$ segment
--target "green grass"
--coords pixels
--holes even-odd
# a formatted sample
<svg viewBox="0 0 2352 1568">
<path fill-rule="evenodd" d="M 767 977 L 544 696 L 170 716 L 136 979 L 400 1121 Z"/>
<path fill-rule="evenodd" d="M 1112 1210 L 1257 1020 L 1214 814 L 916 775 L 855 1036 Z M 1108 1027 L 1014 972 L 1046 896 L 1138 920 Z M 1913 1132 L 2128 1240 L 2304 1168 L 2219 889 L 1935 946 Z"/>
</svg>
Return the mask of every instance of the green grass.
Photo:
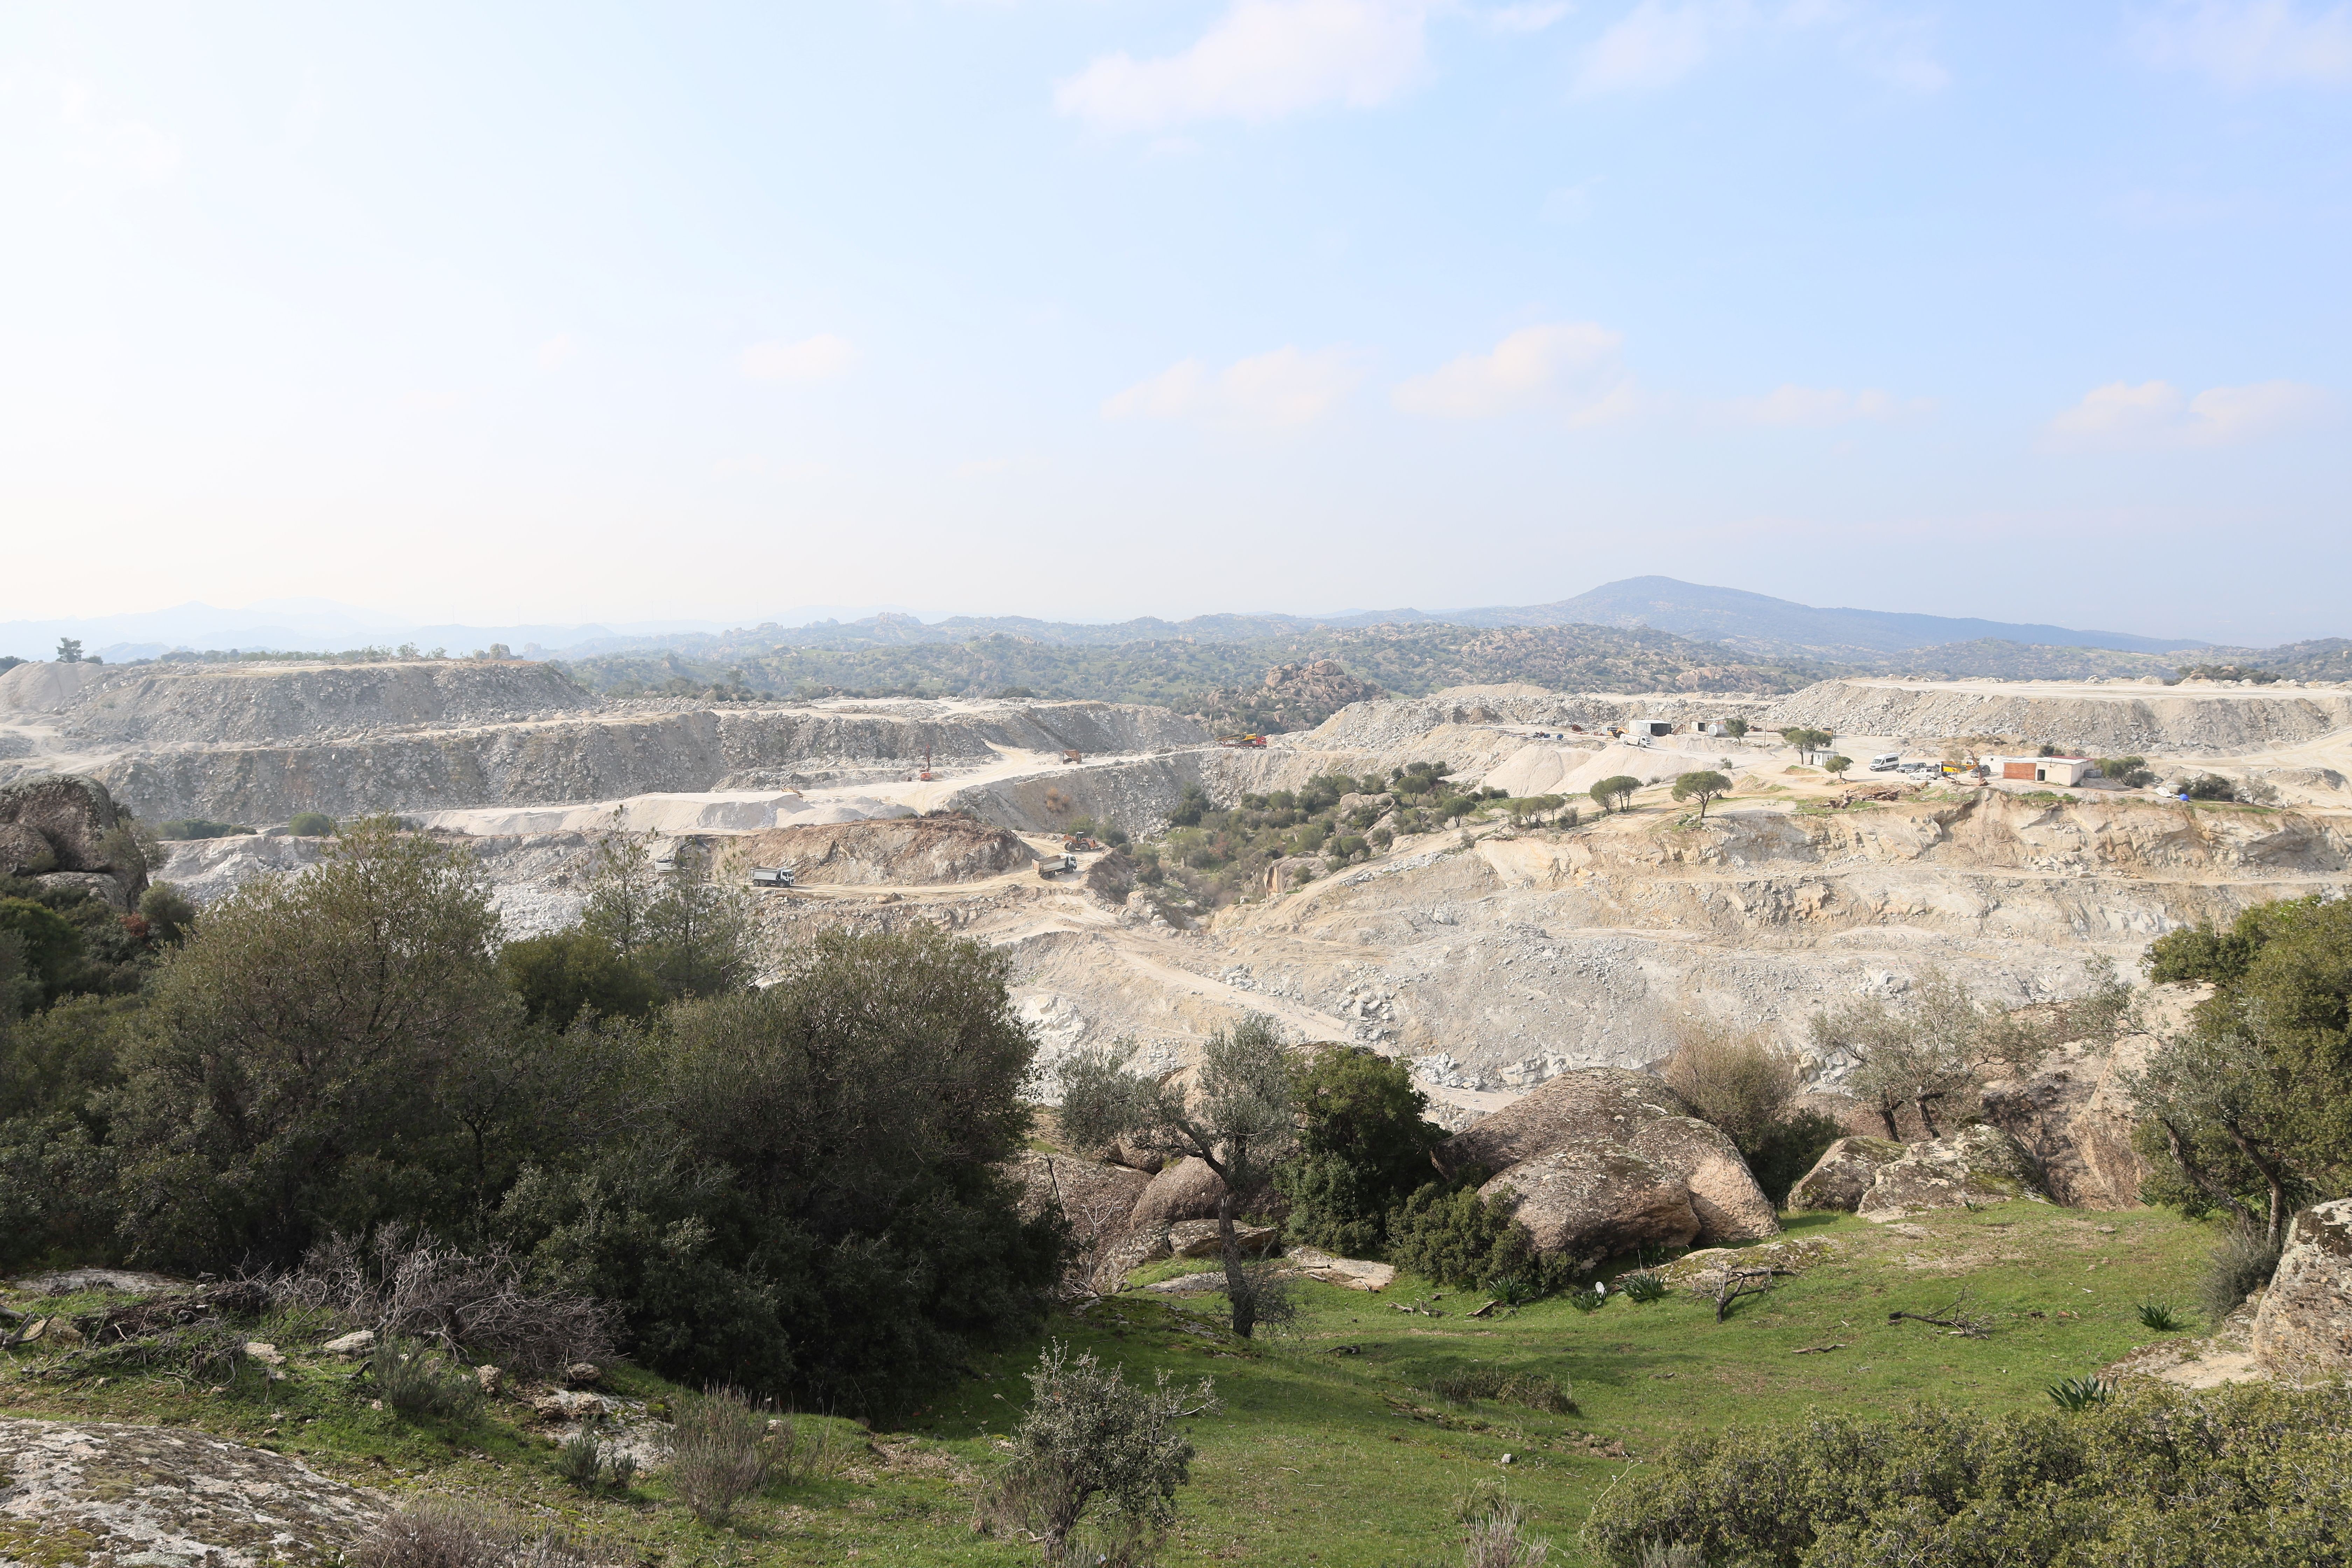
<svg viewBox="0 0 2352 1568">
<path fill-rule="evenodd" d="M 1215 1325 L 1220 1296 L 1166 1300 L 1129 1292 L 1046 1331 L 1150 1379 L 1155 1368 L 1216 1378 L 1224 1410 L 1192 1425 L 1201 1453 L 1165 1562 L 1419 1565 L 1458 1561 L 1450 1529 L 1455 1500 L 1480 1480 L 1501 1480 L 1556 1543 L 1554 1563 L 1584 1562 L 1574 1539 L 1590 1504 L 1626 1468 L 1685 1431 L 1792 1418 L 1811 1408 L 1891 1415 L 1917 1398 L 1991 1410 L 2050 1408 L 2052 1384 L 2088 1374 L 2156 1336 L 2138 1323 L 2138 1303 L 2185 1296 L 2213 1241 L 2210 1228 L 2154 1212 L 2089 1214 L 2021 1203 L 1917 1217 L 1906 1234 L 1841 1216 L 1790 1216 L 1791 1235 L 1837 1241 L 1843 1253 L 1716 1324 L 1712 1304 L 1682 1292 L 1643 1306 L 1618 1298 L 1588 1315 L 1555 1299 L 1473 1320 L 1485 1293 L 1435 1289 L 1408 1276 L 1380 1295 L 1308 1285 L 1299 1331 L 1283 1340 L 1237 1343 Z M 746 1563 L 1014 1564 L 1032 1561 L 1023 1550 L 971 1533 L 972 1501 L 1020 1411 L 1035 1340 L 975 1360 L 976 1375 L 896 1433 L 870 1434 L 840 1422 L 848 1468 L 831 1479 L 774 1490 L 726 1531 L 709 1532 L 669 1504 L 658 1472 L 641 1476 L 628 1498 L 586 1498 L 561 1480 L 553 1445 L 517 1425 L 511 1402 L 462 1426 L 411 1422 L 368 1409 L 345 1382 L 348 1364 L 297 1358 L 288 1383 L 222 1397 L 150 1377 L 69 1389 L 24 1376 L 39 1359 L 20 1354 L 0 1380 L 0 1411 L 196 1426 L 293 1453 L 348 1480 L 509 1498 L 557 1511 L 658 1562 L 684 1564 L 720 1555 Z M 1577 1401 L 1577 1414 L 1556 1416 L 1502 1400 L 1451 1405 L 1426 1391 L 1450 1378 L 1487 1371 L 1555 1377 Z M 1993 1326 L 1983 1341 L 1886 1317 L 1943 1307 L 1964 1286 Z M 614 1374 L 622 1394 L 653 1401 L 678 1391 L 625 1367 Z"/>
</svg>

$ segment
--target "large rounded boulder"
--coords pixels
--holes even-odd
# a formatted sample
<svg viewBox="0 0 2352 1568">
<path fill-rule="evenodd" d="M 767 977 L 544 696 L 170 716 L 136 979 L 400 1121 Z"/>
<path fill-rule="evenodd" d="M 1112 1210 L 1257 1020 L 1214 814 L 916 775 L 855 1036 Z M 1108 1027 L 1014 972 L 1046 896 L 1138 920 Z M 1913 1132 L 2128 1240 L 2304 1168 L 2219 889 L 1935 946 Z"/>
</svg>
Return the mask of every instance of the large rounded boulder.
<svg viewBox="0 0 2352 1568">
<path fill-rule="evenodd" d="M 2049 1203 L 2041 1163 L 2015 1137 L 1989 1125 L 1962 1128 L 1949 1136 L 1909 1146 L 1902 1157 L 1881 1167 L 1855 1211 L 1860 1217 L 1883 1224 L 1918 1210 L 1969 1207 L 2016 1199 Z"/>
<path fill-rule="evenodd" d="M 1892 1139 L 1865 1136 L 1847 1136 L 1832 1143 L 1813 1167 L 1790 1189 L 1788 1206 L 1791 1209 L 1854 1212 L 1860 1205 L 1881 1169 L 1905 1157 L 1907 1146 Z"/>
<path fill-rule="evenodd" d="M 1573 1139 L 1514 1165 L 1485 1184 L 1481 1197 L 1508 1204 L 1540 1251 L 1570 1258 L 1580 1268 L 1591 1268 L 1611 1257 L 1644 1248 L 1673 1248 L 1691 1246 L 1703 1230 L 1687 1182 L 1675 1173 L 1610 1139 Z"/>
<path fill-rule="evenodd" d="M 128 908 L 147 887 L 144 861 L 128 832 L 129 824 L 102 783 L 79 774 L 42 775 L 0 787 L 0 832 L 5 835 L 4 848 L 13 874 L 40 876 L 46 883 L 62 878 L 61 885 L 87 885 L 97 877 L 111 878 L 116 887 L 109 901 Z M 47 869 L 32 869 L 46 858 Z"/>
<path fill-rule="evenodd" d="M 2290 1226 L 2281 1261 L 2256 1312 L 2252 1335 L 2252 1350 L 2258 1366 L 2270 1375 L 2298 1382 L 2352 1375 L 2352 1199 L 2338 1199 L 2297 1213 Z"/>
<path fill-rule="evenodd" d="M 1449 1173 L 1476 1164 L 1495 1173 L 1580 1139 L 1626 1143 L 1644 1125 L 1665 1119 L 1688 1117 L 1690 1109 L 1661 1080 L 1648 1074 L 1619 1068 L 1602 1068 L 1574 1070 L 1559 1075 L 1447 1141 L 1437 1152 L 1438 1162 Z"/>
<path fill-rule="evenodd" d="M 1780 1234 L 1777 1215 L 1731 1138 L 1716 1126 L 1693 1117 L 1664 1117 L 1643 1124 L 1625 1142 L 1626 1149 L 1684 1181 L 1700 1226 L 1699 1244 L 1708 1246 L 1759 1240 Z"/>
</svg>

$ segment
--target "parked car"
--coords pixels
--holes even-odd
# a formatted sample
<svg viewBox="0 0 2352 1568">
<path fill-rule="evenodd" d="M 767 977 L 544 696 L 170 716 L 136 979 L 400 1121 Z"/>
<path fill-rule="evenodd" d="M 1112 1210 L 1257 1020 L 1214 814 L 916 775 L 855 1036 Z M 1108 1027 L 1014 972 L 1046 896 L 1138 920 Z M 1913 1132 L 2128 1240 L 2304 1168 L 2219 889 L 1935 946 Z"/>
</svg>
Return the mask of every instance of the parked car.
<svg viewBox="0 0 2352 1568">
<path fill-rule="evenodd" d="M 1900 766 L 1901 759 L 1898 753 L 1885 753 L 1870 759 L 1867 765 L 1870 771 L 1880 772 L 1895 770 Z"/>
</svg>

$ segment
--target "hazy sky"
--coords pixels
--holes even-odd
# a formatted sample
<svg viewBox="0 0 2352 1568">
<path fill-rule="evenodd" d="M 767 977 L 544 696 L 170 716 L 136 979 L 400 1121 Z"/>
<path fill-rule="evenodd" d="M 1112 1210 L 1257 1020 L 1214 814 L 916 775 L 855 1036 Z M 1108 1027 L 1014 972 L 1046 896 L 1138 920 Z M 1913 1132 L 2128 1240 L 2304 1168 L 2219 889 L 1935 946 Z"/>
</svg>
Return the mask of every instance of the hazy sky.
<svg viewBox="0 0 2352 1568">
<path fill-rule="evenodd" d="M 2352 4 L 2274 1 L 1876 4 L 1861 1 L 835 0 L 819 5 L 262 6 L 207 4 L 7 5 L 0 24 L 0 618 L 314 595 L 473 623 L 760 615 L 810 602 L 1085 618 L 1213 610 L 1537 603 L 1648 571 L 1808 600 L 2255 641 L 2351 633 Z"/>
</svg>

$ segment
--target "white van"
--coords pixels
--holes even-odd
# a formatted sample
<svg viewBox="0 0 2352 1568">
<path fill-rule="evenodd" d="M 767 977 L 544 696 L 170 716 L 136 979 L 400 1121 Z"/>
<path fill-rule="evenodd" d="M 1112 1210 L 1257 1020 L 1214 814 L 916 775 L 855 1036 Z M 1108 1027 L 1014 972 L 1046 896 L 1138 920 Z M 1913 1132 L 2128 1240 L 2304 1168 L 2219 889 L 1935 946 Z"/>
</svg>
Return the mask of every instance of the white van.
<svg viewBox="0 0 2352 1568">
<path fill-rule="evenodd" d="M 1870 771 L 1879 772 L 1892 771 L 1899 767 L 1901 760 L 1899 753 L 1884 753 L 1870 759 L 1867 765 Z"/>
</svg>

